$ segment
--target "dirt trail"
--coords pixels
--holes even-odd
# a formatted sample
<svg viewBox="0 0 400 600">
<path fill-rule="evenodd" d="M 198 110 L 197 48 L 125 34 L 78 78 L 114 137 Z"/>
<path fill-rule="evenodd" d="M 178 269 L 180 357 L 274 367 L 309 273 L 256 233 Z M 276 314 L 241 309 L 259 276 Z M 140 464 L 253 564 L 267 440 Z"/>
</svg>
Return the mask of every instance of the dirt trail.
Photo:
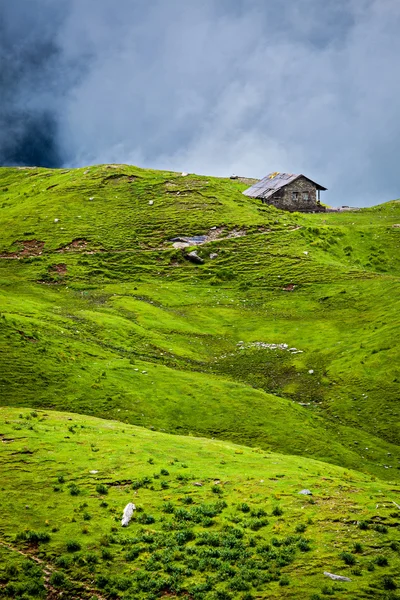
<svg viewBox="0 0 400 600">
<path fill-rule="evenodd" d="M 71 596 L 69 591 L 58 590 L 50 584 L 50 578 L 52 574 L 56 569 L 51 565 L 50 565 L 30 552 L 18 549 L 5 542 L 0 540 L 0 545 L 12 552 L 15 552 L 37 563 L 42 568 L 44 576 L 44 585 L 47 591 L 47 600 L 53 600 L 61 598 L 68 598 L 70 600 L 83 600 L 82 591 L 78 592 L 80 594 Z M 78 588 L 83 588 L 85 594 L 91 597 L 95 596 L 99 600 L 107 600 L 104 596 L 100 595 L 97 590 L 89 586 L 81 581 L 77 582 L 70 578 L 68 579 Z"/>
</svg>

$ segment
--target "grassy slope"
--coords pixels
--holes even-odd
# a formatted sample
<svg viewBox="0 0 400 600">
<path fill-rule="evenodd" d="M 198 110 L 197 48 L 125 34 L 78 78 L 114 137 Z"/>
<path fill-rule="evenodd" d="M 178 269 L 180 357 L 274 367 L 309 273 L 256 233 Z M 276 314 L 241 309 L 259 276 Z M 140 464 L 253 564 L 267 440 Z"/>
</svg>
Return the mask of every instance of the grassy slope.
<svg viewBox="0 0 400 600">
<path fill-rule="evenodd" d="M 285 452 L 311 456 L 391 478 L 396 477 L 399 459 L 397 343 L 399 267 L 398 243 L 400 204 L 396 202 L 356 213 L 317 215 L 284 214 L 241 195 L 243 185 L 234 181 L 144 170 L 123 166 L 106 166 L 68 171 L 36 169 L 1 169 L 1 224 L 4 232 L 0 276 L 3 285 L 1 331 L 4 353 L 1 382 L 3 403 L 73 410 L 169 431 L 217 437 Z M 199 267 L 190 263 L 166 241 L 174 235 L 201 234 L 216 226 L 246 231 L 247 236 L 211 242 L 197 249 L 207 262 Z M 254 342 L 285 343 L 303 353 L 250 347 Z M 26 240 L 44 242 L 25 255 Z M 71 241 L 84 238 L 87 246 L 72 248 Z M 296 285 L 293 292 L 281 291 L 289 282 Z M 214 261 L 208 258 L 212 251 L 219 255 Z"/>
<path fill-rule="evenodd" d="M 44 579 L 48 588 L 64 590 L 67 598 L 107 597 L 156 598 L 159 594 L 205 600 L 228 598 L 283 598 L 316 600 L 330 594 L 337 598 L 398 598 L 390 589 L 397 585 L 400 566 L 399 511 L 394 504 L 400 488 L 369 476 L 305 458 L 285 456 L 220 441 L 168 435 L 128 425 L 74 414 L 1 408 L 0 415 L 2 491 L 1 495 L 0 596 L 45 597 Z M 123 530 L 119 524 L 123 508 L 131 500 L 139 509 L 129 527 Z M 349 576 L 352 582 L 336 584 L 323 576 L 324 571 Z M 313 497 L 298 495 L 304 487 L 312 490 Z M 28 557 L 33 555 L 43 562 L 35 566 Z M 27 558 L 16 553 L 18 548 Z"/>
</svg>

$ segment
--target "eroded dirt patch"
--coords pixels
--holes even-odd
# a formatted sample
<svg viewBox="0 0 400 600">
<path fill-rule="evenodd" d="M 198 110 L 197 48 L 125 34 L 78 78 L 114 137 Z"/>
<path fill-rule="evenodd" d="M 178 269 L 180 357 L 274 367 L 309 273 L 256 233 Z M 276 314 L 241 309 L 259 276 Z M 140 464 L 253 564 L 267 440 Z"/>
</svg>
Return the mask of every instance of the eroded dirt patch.
<svg viewBox="0 0 400 600">
<path fill-rule="evenodd" d="M 8 252 L 0 254 L 0 258 L 17 259 L 23 257 L 37 256 L 41 255 L 45 244 L 45 242 L 39 241 L 34 239 L 32 240 L 16 240 L 13 245 L 20 246 L 20 249 L 15 252 Z"/>
<path fill-rule="evenodd" d="M 86 240 L 82 238 L 78 238 L 73 240 L 68 244 L 56 250 L 57 253 L 61 253 L 79 251 L 86 249 L 86 248 L 88 244 L 87 240 Z"/>
</svg>

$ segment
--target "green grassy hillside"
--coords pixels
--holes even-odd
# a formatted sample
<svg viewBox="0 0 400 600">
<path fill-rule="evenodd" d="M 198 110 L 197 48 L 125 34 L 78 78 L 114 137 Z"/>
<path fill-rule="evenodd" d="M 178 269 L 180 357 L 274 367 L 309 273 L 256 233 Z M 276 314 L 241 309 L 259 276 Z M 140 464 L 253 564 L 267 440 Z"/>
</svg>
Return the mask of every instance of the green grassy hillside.
<svg viewBox="0 0 400 600">
<path fill-rule="evenodd" d="M 307 455 L 391 478 L 398 477 L 399 458 L 398 391 L 399 236 L 400 203 L 396 202 L 353 213 L 304 215 L 281 212 L 241 195 L 245 185 L 237 181 L 152 171 L 117 164 L 76 170 L 0 169 L 2 247 L 0 251 L 2 361 L 1 384 L 3 404 L 56 408 L 107 417 L 162 430 L 223 438 L 293 454 Z M 175 236 L 209 234 L 212 240 L 196 248 L 206 263 L 195 266 L 184 257 L 190 249 L 175 249 L 169 240 Z"/>
<path fill-rule="evenodd" d="M 327 597 L 395 599 L 400 567 L 399 487 L 359 473 L 308 459 L 281 455 L 209 439 L 172 436 L 124 424 L 72 414 L 4 408 L 0 411 L 1 453 L 0 597 L 39 598 L 62 596 L 69 598 L 113 598 L 148 599 L 165 597 L 207 600 L 269 598 L 320 600 Z M 129 527 L 122 528 L 120 522 L 126 503 L 134 502 L 137 508 Z M 347 582 L 335 582 L 323 575 L 325 571 L 351 579 Z M 298 494 L 308 488 L 313 495 Z"/>
<path fill-rule="evenodd" d="M 155 598 L 163 596 L 211 600 L 265 598 L 378 598 L 395 600 L 400 547 L 398 482 L 400 474 L 399 387 L 400 201 L 354 212 L 307 215 L 282 212 L 241 195 L 246 186 L 241 181 L 146 170 L 120 164 L 69 170 L 0 168 L 0 374 L 2 483 L 0 497 L 3 519 L 0 528 L 0 595 L 19 598 L 56 597 L 62 589 L 66 598 Z M 122 531 L 119 522 L 126 502 L 134 501 L 139 508 L 130 527 Z M 203 245 L 176 249 L 171 238 L 206 236 Z M 332 582 L 323 571 L 349 576 L 352 582 Z M 204 264 L 193 264 L 187 255 L 195 249 Z M 302 488 L 311 488 L 313 496 L 298 495 Z"/>
</svg>

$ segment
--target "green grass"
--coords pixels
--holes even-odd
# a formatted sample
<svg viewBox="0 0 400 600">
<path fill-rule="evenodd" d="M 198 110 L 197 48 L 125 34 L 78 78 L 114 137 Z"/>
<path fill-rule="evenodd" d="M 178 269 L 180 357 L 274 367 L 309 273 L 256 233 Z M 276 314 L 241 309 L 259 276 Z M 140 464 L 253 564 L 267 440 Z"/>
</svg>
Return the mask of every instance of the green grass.
<svg viewBox="0 0 400 600">
<path fill-rule="evenodd" d="M 400 201 L 354 212 L 317 214 L 284 213 L 241 195 L 245 185 L 233 180 L 140 169 L 124 165 L 104 165 L 72 170 L 1 168 L 0 176 L 0 395 L 6 422 L 1 433 L 16 440 L 0 446 L 11 453 L 21 435 L 26 440 L 10 463 L 20 465 L 4 478 L 0 497 L 6 509 L 1 538 L 13 547 L 0 546 L 6 561 L 17 565 L 0 577 L 0 594 L 27 595 L 45 589 L 90 598 L 96 591 L 104 597 L 158 597 L 166 592 L 188 598 L 322 598 L 331 595 L 349 598 L 394 598 L 397 532 L 393 492 L 400 475 L 399 424 L 399 241 Z M 232 564 L 203 551 L 208 544 L 197 543 L 204 533 L 217 531 L 222 540 L 236 526 L 243 531 L 241 551 Z M 138 496 L 144 506 L 132 525 L 136 541 L 127 543 L 114 519 L 123 510 L 123 499 Z M 190 249 L 174 249 L 170 238 L 215 233 L 218 238 L 195 248 L 205 263 L 196 266 L 185 258 Z M 27 548 L 53 569 L 30 574 L 23 557 L 12 548 Z M 201 523 L 187 517 L 194 508 L 222 500 L 229 506 L 213 517 L 203 513 Z M 31 491 L 37 500 L 22 529 L 12 515 L 12 504 L 24 506 Z M 300 498 L 293 489 L 312 486 L 317 480 L 330 498 Z M 323 570 L 348 574 L 352 585 L 331 582 L 322 575 Z M 160 547 L 150 551 L 144 537 L 148 528 L 158 531 Z M 56 512 L 66 504 L 60 533 L 51 531 Z M 264 559 L 255 548 L 268 543 L 268 570 L 260 567 Z M 89 462 L 100 464 L 105 477 L 87 475 Z M 277 466 L 268 481 L 260 474 L 271 459 Z M 19 469 L 28 482 L 9 491 Z M 376 552 L 383 551 L 389 565 L 375 564 Z M 319 509 L 318 526 L 299 517 L 304 511 L 314 520 Z M 103 546 L 99 538 L 116 534 L 117 541 Z M 347 552 L 356 557 L 354 566 L 342 561 Z M 192 488 L 195 478 L 208 480 L 202 488 Z M 227 477 L 236 488 L 213 483 Z M 247 504 L 249 514 L 231 508 Z M 38 540 L 50 528 L 50 542 Z M 138 471 L 132 473 L 136 455 L 140 455 Z M 381 495 L 388 512 L 380 515 Z M 301 476 L 319 472 L 311 482 Z M 169 582 L 158 589 L 155 580 Z M 181 434 L 172 438 L 156 432 Z M 69 411 L 69 417 L 51 411 Z M 108 580 L 96 580 L 101 571 Z"/>
<path fill-rule="evenodd" d="M 291 457 L 219 441 L 162 434 L 133 426 L 74 414 L 2 408 L 0 422 L 2 442 L 1 536 L 8 548 L 2 546 L 1 594 L 6 595 L 7 586 L 31 586 L 23 558 L 15 550 L 38 557 L 42 562 L 35 567 L 35 581 L 40 581 L 40 571 L 46 569 L 51 575 L 49 583 L 85 598 L 97 592 L 105 597 L 150 598 L 167 592 L 173 597 L 220 598 L 224 592 L 234 598 L 242 598 L 244 593 L 271 598 L 311 598 L 313 594 L 322 594 L 328 584 L 338 598 L 385 598 L 385 577 L 399 585 L 399 512 L 394 503 L 400 488 L 357 472 L 299 457 Z M 138 507 L 127 529 L 120 526 L 123 508 L 131 500 Z M 352 578 L 351 583 L 332 583 L 323 574 L 324 570 Z M 314 494 L 308 497 L 297 493 L 306 487 Z"/>
</svg>

